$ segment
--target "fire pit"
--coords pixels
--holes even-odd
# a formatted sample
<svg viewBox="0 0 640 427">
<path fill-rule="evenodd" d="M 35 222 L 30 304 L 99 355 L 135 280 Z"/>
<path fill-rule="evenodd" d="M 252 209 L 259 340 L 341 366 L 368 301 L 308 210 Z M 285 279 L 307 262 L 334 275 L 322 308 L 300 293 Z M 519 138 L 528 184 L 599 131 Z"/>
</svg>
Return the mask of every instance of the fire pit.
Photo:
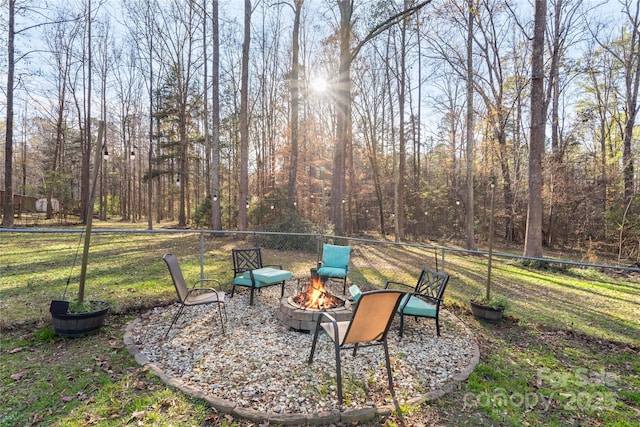
<svg viewBox="0 0 640 427">
<path fill-rule="evenodd" d="M 316 326 L 318 317 L 323 313 L 328 313 L 338 321 L 347 321 L 351 319 L 352 315 L 351 303 L 344 298 L 333 295 L 329 292 L 321 278 L 315 275 L 312 270 L 312 275 L 311 279 L 298 280 L 300 292 L 293 296 L 283 298 L 280 303 L 279 309 L 276 314 L 277 318 L 292 329 L 305 332 L 312 331 Z"/>
</svg>

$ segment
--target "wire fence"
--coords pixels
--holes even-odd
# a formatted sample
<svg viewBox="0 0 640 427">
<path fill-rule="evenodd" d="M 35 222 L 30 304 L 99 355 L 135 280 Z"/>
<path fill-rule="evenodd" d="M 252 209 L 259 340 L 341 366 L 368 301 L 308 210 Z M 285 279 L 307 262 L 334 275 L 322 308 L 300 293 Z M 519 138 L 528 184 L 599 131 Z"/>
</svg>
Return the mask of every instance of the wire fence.
<svg viewBox="0 0 640 427">
<path fill-rule="evenodd" d="M 352 260 L 354 263 L 353 270 L 364 269 L 373 265 L 383 267 L 388 263 L 381 263 L 376 248 L 392 248 L 410 253 L 417 252 L 423 255 L 422 263 L 416 266 L 446 271 L 446 255 L 460 254 L 483 257 L 489 256 L 487 251 L 408 242 L 395 242 L 354 237 L 345 237 L 322 234 L 244 231 L 187 230 L 179 229 L 137 230 L 125 229 L 94 229 L 92 233 L 94 241 L 99 241 L 101 235 L 126 235 L 128 240 L 136 236 L 161 235 L 165 236 L 174 235 L 187 236 L 191 239 L 197 238 L 199 243 L 199 254 L 202 268 L 204 267 L 205 255 L 215 247 L 216 242 L 235 242 L 239 245 L 250 245 L 276 251 L 292 251 L 310 255 L 317 263 L 321 258 L 322 243 L 329 243 L 353 246 Z M 608 269 L 633 272 L 640 272 L 640 268 L 637 264 L 627 265 L 596 263 L 563 259 L 528 257 L 511 253 L 493 252 L 492 256 L 496 258 L 534 262 L 562 266 L 574 266 L 584 268 Z M 83 235 L 84 229 L 0 229 L 0 236 L 17 235 L 39 235 L 42 241 L 48 240 L 54 243 L 60 239 L 51 235 Z M 393 266 L 384 274 L 389 274 L 393 277 Z M 46 239 L 44 235 L 51 236 Z M 172 241 L 168 237 L 167 242 Z"/>
<path fill-rule="evenodd" d="M 297 278 L 310 277 L 310 271 L 321 259 L 322 243 L 352 246 L 349 281 L 370 288 L 382 288 L 388 280 L 414 284 L 422 268 L 448 272 L 452 277 L 447 295 L 461 301 L 481 292 L 486 275 L 487 252 L 416 243 L 398 242 L 317 234 L 164 229 L 152 230 L 94 229 L 92 233 L 87 278 L 89 295 L 114 302 L 114 312 L 174 301 L 175 294 L 165 267 L 161 260 L 165 252 L 175 253 L 187 277 L 217 277 L 229 290 L 233 279 L 232 249 L 258 247 L 262 249 L 264 264 L 280 264 Z M 82 229 L 0 229 L 0 309 L 11 307 L 11 315 L 2 317 L 17 322 L 47 317 L 48 301 L 65 297 L 71 300 L 79 275 L 83 233 Z M 624 274 L 640 271 L 637 267 L 591 263 L 545 258 L 538 259 L 503 253 L 492 253 L 493 257 L 509 261 L 527 261 L 563 267 L 606 269 Z M 497 282 L 497 289 L 509 292 L 509 288 Z"/>
</svg>

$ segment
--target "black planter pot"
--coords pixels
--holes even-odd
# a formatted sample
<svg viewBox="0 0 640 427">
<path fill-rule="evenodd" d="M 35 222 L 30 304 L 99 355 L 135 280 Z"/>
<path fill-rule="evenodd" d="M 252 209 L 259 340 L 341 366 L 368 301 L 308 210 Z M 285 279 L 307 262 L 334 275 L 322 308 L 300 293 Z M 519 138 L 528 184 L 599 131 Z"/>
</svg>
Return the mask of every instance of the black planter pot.
<svg viewBox="0 0 640 427">
<path fill-rule="evenodd" d="M 504 307 L 496 308 L 486 305 L 477 302 L 472 300 L 471 302 L 470 300 L 472 313 L 474 317 L 478 320 L 494 324 L 499 323 L 503 317 L 504 311 Z"/>
<path fill-rule="evenodd" d="M 105 318 L 110 306 L 107 302 L 101 301 L 90 301 L 96 308 L 93 312 L 75 313 L 68 312 L 68 301 L 52 301 L 50 310 L 53 320 L 53 325 L 56 335 L 66 337 L 75 338 L 95 334 L 103 324 Z"/>
</svg>

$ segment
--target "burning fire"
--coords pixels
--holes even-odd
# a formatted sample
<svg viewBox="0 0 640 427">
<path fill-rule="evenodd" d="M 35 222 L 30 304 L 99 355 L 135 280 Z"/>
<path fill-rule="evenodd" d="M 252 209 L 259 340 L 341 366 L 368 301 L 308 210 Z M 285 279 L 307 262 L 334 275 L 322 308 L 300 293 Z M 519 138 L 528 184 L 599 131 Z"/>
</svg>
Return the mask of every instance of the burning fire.
<svg viewBox="0 0 640 427">
<path fill-rule="evenodd" d="M 305 308 L 319 310 L 335 308 L 343 303 L 343 301 L 328 292 L 320 277 L 313 277 L 311 281 L 311 285 L 307 286 L 306 292 L 300 292 L 293 298 L 294 302 Z"/>
</svg>

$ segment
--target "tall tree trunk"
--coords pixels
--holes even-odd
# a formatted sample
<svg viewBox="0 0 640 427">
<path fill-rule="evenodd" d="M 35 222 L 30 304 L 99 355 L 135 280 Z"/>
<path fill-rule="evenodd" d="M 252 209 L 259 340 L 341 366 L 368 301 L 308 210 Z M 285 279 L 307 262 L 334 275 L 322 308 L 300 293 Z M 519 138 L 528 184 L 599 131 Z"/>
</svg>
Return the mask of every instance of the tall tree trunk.
<svg viewBox="0 0 640 427">
<path fill-rule="evenodd" d="M 553 6 L 553 38 L 550 51 L 551 61 L 549 72 L 549 82 L 545 102 L 545 112 L 548 108 L 549 101 L 551 104 L 551 148 L 549 182 L 549 193 L 548 199 L 549 208 L 548 221 L 546 231 L 546 237 L 543 233 L 543 244 L 546 239 L 547 245 L 552 245 L 555 239 L 556 203 L 555 190 L 556 174 L 563 161 L 562 156 L 562 151 L 559 141 L 559 124 L 560 90 L 559 67 L 560 59 L 561 17 L 563 10 L 563 0 L 556 0 Z"/>
<path fill-rule="evenodd" d="M 544 151 L 546 112 L 544 94 L 544 49 L 546 13 L 546 0 L 536 0 L 535 5 L 534 32 L 532 51 L 531 104 L 531 118 L 529 164 L 529 191 L 526 232 L 524 255 L 530 257 L 542 257 L 542 214 L 543 210 L 542 201 L 542 159 Z"/>
<path fill-rule="evenodd" d="M 179 189 L 180 193 L 179 196 L 178 227 L 186 227 L 186 194 L 188 187 L 188 178 L 187 174 L 188 166 L 188 145 L 186 107 L 187 98 L 186 89 L 188 83 L 186 77 L 184 81 L 179 80 L 181 94 L 180 107 L 178 122 L 179 144 L 179 163 L 178 167 Z"/>
<path fill-rule="evenodd" d="M 201 5 L 203 17 L 202 22 L 203 65 L 203 78 L 204 82 L 203 89 L 203 116 L 204 138 L 205 156 L 204 175 L 206 184 L 205 189 L 209 196 L 211 203 L 213 203 L 213 188 L 210 186 L 211 182 L 211 140 L 209 122 L 209 89 L 208 85 L 209 81 L 208 63 L 209 59 L 208 52 L 209 47 L 207 30 L 208 24 L 206 9 L 207 4 L 207 0 L 203 0 Z"/>
<path fill-rule="evenodd" d="M 396 157 L 397 153 L 396 146 L 396 130 L 395 117 L 396 117 L 393 99 L 394 95 L 392 85 L 393 80 L 391 67 L 385 67 L 385 76 L 386 86 L 385 88 L 388 100 L 388 109 L 383 108 L 383 112 L 388 111 L 388 120 L 382 119 L 383 123 L 388 123 L 388 127 L 387 138 L 388 142 L 391 146 L 390 150 L 392 154 L 391 172 L 395 182 L 397 171 L 397 166 Z M 384 198 L 379 196 L 379 210 L 381 233 L 385 237 L 386 230 L 384 204 Z M 389 31 L 387 38 L 385 49 L 385 63 L 391 64 L 392 53 L 391 51 L 392 43 L 392 35 Z M 395 223 L 393 218 L 390 218 L 389 222 L 393 222 L 395 236 Z M 386 151 L 383 144 L 382 152 Z M 384 193 L 382 186 L 381 187 L 382 193 Z"/>
<path fill-rule="evenodd" d="M 57 128 L 55 145 L 54 149 L 54 153 L 51 159 L 50 177 L 50 181 L 47 185 L 46 200 L 47 205 L 46 210 L 46 219 L 53 219 L 53 193 L 59 179 L 58 166 L 60 163 L 60 159 L 62 148 L 62 140 L 63 142 L 62 133 L 63 107 L 62 105 L 57 118 L 58 122 L 56 128 Z"/>
<path fill-rule="evenodd" d="M 3 208 L 3 215 L 2 226 L 6 228 L 13 227 L 14 223 L 13 219 L 14 215 L 13 196 L 13 140 L 14 106 L 14 81 L 15 61 L 14 57 L 15 53 L 14 49 L 15 33 L 15 0 L 9 0 L 8 33 L 7 48 L 8 52 L 7 77 L 6 120 L 5 166 L 5 188 Z"/>
<path fill-rule="evenodd" d="M 397 176 L 395 182 L 394 202 L 395 220 L 395 242 L 404 241 L 405 231 L 404 227 L 405 205 L 406 156 L 405 108 L 406 78 L 406 63 L 407 45 L 406 38 L 408 17 L 402 21 L 401 28 L 400 60 L 398 88 L 399 120 L 399 142 L 398 161 Z M 410 0 L 405 0 L 404 5 L 406 10 L 410 4 Z"/>
<path fill-rule="evenodd" d="M 128 220 L 131 214 L 132 198 L 132 184 L 130 162 L 126 160 L 131 147 L 131 124 L 128 115 L 129 108 L 124 108 L 127 112 L 124 116 L 126 121 L 125 132 L 123 136 L 125 143 L 123 146 L 124 150 L 124 177 L 126 181 L 124 186 L 125 198 L 121 202 L 123 210 L 125 213 L 124 219 Z M 100 101 L 100 122 L 107 123 L 107 91 L 108 53 L 107 42 L 109 38 L 107 33 L 105 36 L 101 38 L 99 43 L 103 44 L 102 49 L 98 49 L 100 85 L 101 98 Z M 100 214 L 101 219 L 105 221 L 108 217 L 107 206 L 108 196 L 108 173 L 105 173 L 104 181 L 101 185 L 100 191 L 104 196 L 104 209 L 101 209 Z M 102 144 L 102 141 L 97 141 L 96 144 Z M 108 166 L 105 163 L 105 172 Z M 105 136 L 105 147 L 106 145 L 106 134 Z"/>
<path fill-rule="evenodd" d="M 91 158 L 92 136 L 91 129 L 91 110 L 92 88 L 92 66 L 93 62 L 92 51 L 92 5 L 91 0 L 89 0 L 87 8 L 87 55 L 86 76 L 87 85 L 85 99 L 85 125 L 84 134 L 83 167 L 83 181 L 84 185 L 83 194 L 84 207 L 83 216 L 83 224 L 86 224 L 87 213 L 93 212 L 92 202 L 89 201 L 90 196 L 89 181 Z"/>
<path fill-rule="evenodd" d="M 219 75 L 220 63 L 219 19 L 219 4 L 218 0 L 213 0 L 212 5 L 212 69 L 211 73 L 212 83 L 212 158 L 211 172 L 212 188 L 212 230 L 222 230 L 220 205 L 221 193 L 220 188 L 220 83 Z"/>
<path fill-rule="evenodd" d="M 304 0 L 294 0 L 294 10 L 295 16 L 292 37 L 292 58 L 291 81 L 290 91 L 291 101 L 291 141 L 290 154 L 289 177 L 287 192 L 288 199 L 288 203 L 287 207 L 292 209 L 296 200 L 296 185 L 298 164 L 299 138 L 299 105 L 300 101 L 299 96 L 299 37 L 301 13 Z"/>
<path fill-rule="evenodd" d="M 248 111 L 248 96 L 249 84 L 248 71 L 249 65 L 251 10 L 251 0 L 245 0 L 244 5 L 244 37 L 242 51 L 241 92 L 241 98 L 239 118 L 240 122 L 240 164 L 238 212 L 238 230 L 247 230 L 247 210 L 246 205 L 248 202 L 248 156 L 249 134 Z"/>
<path fill-rule="evenodd" d="M 468 0 L 467 56 L 466 103 L 467 101 L 466 120 L 466 187 L 467 197 L 466 208 L 466 248 L 472 250 L 476 250 L 474 224 L 474 104 L 473 100 L 474 96 L 473 67 L 473 32 L 474 16 L 475 6 L 473 0 Z"/>
<path fill-rule="evenodd" d="M 346 162 L 346 149 L 350 142 L 351 136 L 351 78 L 350 74 L 352 57 L 350 47 L 352 28 L 353 0 L 337 0 L 340 13 L 340 59 L 337 86 L 335 91 L 337 107 L 337 126 L 336 145 L 334 150 L 331 203 L 331 217 L 335 228 L 334 232 L 338 235 L 343 235 L 345 230 L 343 201 L 345 196 Z"/>
<path fill-rule="evenodd" d="M 147 187 L 147 195 L 148 199 L 147 212 L 147 228 L 151 231 L 153 228 L 153 153 L 153 131 L 154 127 L 153 124 L 154 110 L 153 106 L 154 94 L 154 83 L 153 52 L 154 48 L 153 37 L 149 35 L 148 39 L 149 43 L 149 136 L 148 164 Z M 145 19 L 150 21 L 150 0 L 147 0 L 146 14 Z"/>
<path fill-rule="evenodd" d="M 633 130 L 635 125 L 637 110 L 638 91 L 640 83 L 640 2 L 635 2 L 635 11 L 632 11 L 628 3 L 624 5 L 631 25 L 631 37 L 627 62 L 624 64 L 625 70 L 625 87 L 626 91 L 625 108 L 625 118 L 623 134 L 623 156 L 624 196 L 625 204 L 628 204 L 632 197 L 634 192 L 634 166 L 632 150 L 632 144 Z"/>
</svg>

